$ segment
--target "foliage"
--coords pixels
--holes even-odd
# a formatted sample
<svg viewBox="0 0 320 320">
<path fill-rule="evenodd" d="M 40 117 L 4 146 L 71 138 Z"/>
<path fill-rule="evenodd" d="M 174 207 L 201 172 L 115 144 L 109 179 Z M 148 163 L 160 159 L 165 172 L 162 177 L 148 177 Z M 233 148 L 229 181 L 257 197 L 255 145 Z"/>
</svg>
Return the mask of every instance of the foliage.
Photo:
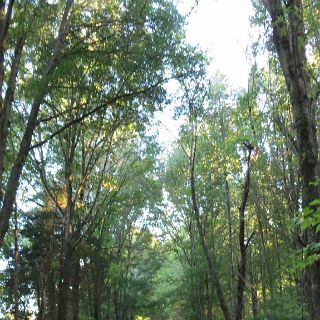
<svg viewBox="0 0 320 320">
<path fill-rule="evenodd" d="M 243 319 L 302 319 L 307 317 L 308 290 L 305 275 L 319 263 L 320 200 L 316 197 L 303 208 L 304 197 L 301 146 L 297 140 L 297 121 L 291 92 L 271 34 L 273 26 L 282 25 L 281 34 L 285 37 L 291 15 L 289 4 L 284 9 L 283 19 L 270 20 L 263 1 L 252 1 L 255 12 L 250 22 L 260 33 L 258 41 L 252 44 L 252 61 L 247 90 L 231 88 L 226 77 L 218 72 L 209 79 L 207 57 L 202 51 L 188 44 L 185 37 L 185 20 L 171 0 L 69 1 L 16 1 L 0 5 L 8 18 L 8 29 L 0 27 L 0 236 L 6 236 L 1 244 L 1 260 L 5 268 L 0 274 L 0 312 L 2 319 L 32 318 L 55 320 L 79 319 L 142 320 L 202 320 L 223 319 L 217 286 L 212 286 L 216 274 L 232 318 L 236 318 L 237 283 L 245 246 L 246 260 Z M 318 1 L 307 0 L 302 9 L 306 34 L 298 39 L 298 48 L 307 48 L 306 63 L 303 69 L 310 77 L 310 91 L 307 96 L 315 106 L 316 131 L 318 124 L 319 22 L 314 13 L 320 10 Z M 178 135 L 165 159 L 155 133 L 153 117 L 169 105 L 174 108 L 175 117 L 182 120 Z M 242 220 L 239 212 L 242 201 L 247 163 L 252 167 L 250 189 Z M 197 217 L 190 187 L 192 167 L 194 171 L 195 196 L 199 211 Z M 242 248 L 239 230 L 244 219 L 245 230 Z M 216 273 L 208 268 L 208 257 L 216 268 Z M 0 14 L 0 25 L 5 26 L 5 15 Z M 170 96 L 171 84 L 177 90 Z M 260 53 L 267 59 L 261 64 Z M 204 241 L 209 252 L 203 251 Z M 12 172 L 18 173 L 12 181 Z"/>
</svg>

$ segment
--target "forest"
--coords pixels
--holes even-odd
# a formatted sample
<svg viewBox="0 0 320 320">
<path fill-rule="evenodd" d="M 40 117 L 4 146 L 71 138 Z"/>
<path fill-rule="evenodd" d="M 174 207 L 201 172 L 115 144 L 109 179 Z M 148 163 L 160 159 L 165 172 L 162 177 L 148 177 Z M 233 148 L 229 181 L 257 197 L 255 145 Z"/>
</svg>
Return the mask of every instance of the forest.
<svg viewBox="0 0 320 320">
<path fill-rule="evenodd" d="M 187 18 L 201 0 L 187 0 L 188 12 L 183 14 L 174 0 L 0 0 L 0 319 L 5 320 L 281 320 L 320 320 L 320 162 L 319 158 L 320 88 L 320 0 L 252 0 L 253 11 L 249 24 L 256 34 L 249 47 L 250 70 L 246 88 L 233 88 L 224 74 L 218 71 L 212 76 L 208 71 L 210 59 L 205 51 L 186 40 Z M 170 107 L 179 126 L 177 134 L 157 118 L 157 114 L 168 114 Z M 159 134 L 166 132 L 171 147 L 159 141 Z"/>
</svg>

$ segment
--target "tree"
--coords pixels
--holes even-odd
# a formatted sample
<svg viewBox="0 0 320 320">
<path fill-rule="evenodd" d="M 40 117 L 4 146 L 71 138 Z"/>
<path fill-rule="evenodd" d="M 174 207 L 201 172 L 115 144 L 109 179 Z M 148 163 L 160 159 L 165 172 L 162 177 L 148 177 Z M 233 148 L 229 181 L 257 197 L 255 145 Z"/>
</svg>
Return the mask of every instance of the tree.
<svg viewBox="0 0 320 320">
<path fill-rule="evenodd" d="M 184 51 L 182 26 L 183 20 L 171 3 L 163 0 L 151 3 L 144 1 L 103 2 L 75 3 L 69 0 L 63 8 L 63 1 L 52 2 L 41 1 L 37 4 L 10 1 L 7 6 L 4 0 L 0 2 L 2 10 L 2 31 L 0 47 L 2 54 L 0 87 L 6 91 L 1 112 L 0 163 L 0 179 L 3 197 L 0 219 L 0 247 L 9 228 L 9 222 L 23 169 L 30 151 L 37 148 L 58 135 L 73 124 L 80 123 L 86 118 L 101 110 L 106 110 L 111 104 L 118 104 L 123 113 L 129 112 L 125 107 L 128 100 L 135 101 L 135 109 L 130 111 L 141 116 L 140 121 L 146 121 L 146 112 L 155 110 L 165 100 L 165 91 L 162 86 L 169 78 L 184 75 L 184 66 L 188 63 Z M 68 94 L 72 88 L 88 93 L 91 98 L 89 102 L 85 100 L 70 106 L 54 104 Z M 77 117 L 63 124 L 54 131 L 50 130 L 52 122 L 62 120 L 68 108 L 76 108 Z M 42 132 L 40 141 L 32 141 L 37 133 Z M 6 54 L 15 46 L 12 61 L 9 61 L 12 55 Z M 8 142 L 14 146 L 10 155 Z M 31 28 L 26 27 L 32 19 Z M 13 47 L 6 48 L 4 42 Z M 143 97 L 145 102 L 136 100 Z M 21 136 L 15 132 L 24 132 Z M 48 12 L 50 19 L 45 19 Z M 81 78 L 81 84 L 76 82 Z"/>
<path fill-rule="evenodd" d="M 183 161 L 184 169 L 181 174 L 185 177 L 182 188 L 179 186 L 178 192 L 169 185 L 172 202 L 181 210 L 189 210 L 196 227 L 199 241 L 207 266 L 212 292 L 216 291 L 220 307 L 225 319 L 242 319 L 244 315 L 244 293 L 246 278 L 246 268 L 247 250 L 255 232 L 249 233 L 245 230 L 246 220 L 245 215 L 250 187 L 251 168 L 258 156 L 259 148 L 254 151 L 255 147 L 246 140 L 254 135 L 250 121 L 248 121 L 248 127 L 240 128 L 238 133 L 235 129 L 235 123 L 228 123 L 223 119 L 230 116 L 229 112 L 224 109 L 231 99 L 220 79 L 212 85 L 211 95 L 208 100 L 205 95 L 206 89 L 198 78 L 196 85 L 184 81 L 183 85 L 182 106 L 181 111 L 188 116 L 188 123 L 182 128 L 179 143 L 188 164 Z M 234 157 L 239 158 L 248 152 L 244 163 L 246 167 L 244 178 L 232 167 L 233 174 L 238 177 L 237 196 L 240 202 L 238 219 L 239 223 L 239 243 L 238 284 L 237 293 L 230 285 L 229 300 L 236 303 L 227 304 L 227 291 L 224 286 L 224 281 L 214 257 L 218 256 L 219 246 L 211 247 L 212 243 L 218 242 L 214 232 L 209 231 L 217 225 L 225 227 L 225 222 L 220 218 L 221 213 L 225 212 L 225 208 L 231 212 L 230 203 L 230 187 L 227 180 L 227 189 L 229 189 L 229 198 L 226 193 L 227 166 L 223 159 Z M 231 217 L 228 217 L 229 242 L 234 241 L 231 237 L 232 232 Z M 239 99 L 239 109 L 243 106 L 247 107 L 246 99 Z M 229 134 L 233 134 L 232 141 L 227 141 Z M 250 131 L 246 136 L 242 131 Z M 242 143 L 237 151 L 237 143 Z M 233 261 L 229 258 L 229 263 L 233 265 Z M 213 221 L 209 218 L 213 215 Z M 234 309 L 229 307 L 234 305 Z"/>
<path fill-rule="evenodd" d="M 50 55 L 39 79 L 39 86 L 32 103 L 30 112 L 27 118 L 27 125 L 20 143 L 18 152 L 16 156 L 8 170 L 10 173 L 5 189 L 2 191 L 3 195 L 3 201 L 1 209 L 0 224 L 0 246 L 2 246 L 4 238 L 9 226 L 9 220 L 12 213 L 20 178 L 29 150 L 34 130 L 37 124 L 37 119 L 41 104 L 47 92 L 50 76 L 54 71 L 59 61 L 64 43 L 66 35 L 70 26 L 70 19 L 69 17 L 73 1 L 69 0 L 66 4 L 60 24 L 57 37 L 52 48 L 52 54 Z M 0 183 L 2 189 L 4 185 L 5 157 L 7 153 L 7 145 L 8 137 L 14 93 L 16 88 L 17 76 L 20 65 L 22 51 L 26 40 L 22 30 L 18 30 L 20 34 L 16 40 L 14 55 L 12 60 L 10 73 L 7 82 L 5 97 L 1 99 L 2 103 L 0 117 L 1 125 L 0 148 Z M 1 95 L 4 84 L 5 46 L 4 44 L 7 39 L 9 28 L 11 23 L 14 1 L 10 1 L 7 7 L 5 1 L 1 1 L 0 6 L 2 12 L 1 31 L 1 58 L 0 65 L 1 73 L 0 78 Z"/>
<path fill-rule="evenodd" d="M 297 140 L 297 148 L 299 160 L 299 169 L 301 177 L 302 191 L 302 207 L 308 207 L 312 201 L 319 198 L 319 187 L 317 181 L 319 172 L 318 149 L 318 140 L 317 136 L 315 107 L 318 95 L 318 84 L 314 83 L 311 71 L 309 71 L 306 55 L 306 47 L 308 40 L 305 33 L 304 10 L 302 1 L 298 0 L 289 1 L 285 4 L 282 0 L 263 0 L 263 4 L 271 19 L 272 40 L 280 62 L 281 67 L 285 80 L 291 103 Z M 309 310 L 311 319 L 320 319 L 320 307 L 318 302 L 320 299 L 320 262 L 316 260 L 313 265 L 309 266 L 306 278 L 307 289 L 309 300 Z M 320 238 L 314 227 L 310 227 L 305 233 L 305 244 L 318 243 Z"/>
</svg>

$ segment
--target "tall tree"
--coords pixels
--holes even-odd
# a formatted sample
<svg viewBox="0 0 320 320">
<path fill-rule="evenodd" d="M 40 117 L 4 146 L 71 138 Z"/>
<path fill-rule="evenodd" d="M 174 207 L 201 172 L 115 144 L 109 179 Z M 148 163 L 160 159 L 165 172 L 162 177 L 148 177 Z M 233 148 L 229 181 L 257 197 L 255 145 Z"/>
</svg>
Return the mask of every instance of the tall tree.
<svg viewBox="0 0 320 320">
<path fill-rule="evenodd" d="M 118 105 L 118 113 L 132 112 L 139 117 L 139 122 L 148 121 L 147 113 L 159 108 L 161 103 L 165 101 L 165 91 L 162 85 L 170 78 L 186 75 L 184 67 L 188 62 L 182 32 L 183 19 L 170 1 L 162 0 L 152 3 L 144 0 L 136 1 L 106 1 L 76 2 L 71 1 L 47 1 L 32 2 L 18 1 L 0 1 L 2 24 L 0 43 L 0 82 L 2 98 L 0 144 L 0 181 L 2 197 L 0 220 L 0 246 L 2 246 L 8 227 L 22 172 L 31 149 L 35 149 L 57 136 L 67 128 L 102 110 L 106 110 L 111 105 Z M 88 93 L 90 100 L 82 99 L 77 105 L 55 104 L 69 94 L 72 88 L 79 91 Z M 68 107 L 75 108 L 77 116 L 67 122 L 59 122 L 66 114 Z M 134 101 L 134 108 L 129 111 L 126 104 L 129 100 Z M 35 132 L 42 132 L 41 140 L 35 141 Z M 57 118 L 61 127 L 53 129 L 52 125 Z M 137 97 L 145 99 L 138 104 Z"/>
<path fill-rule="evenodd" d="M 34 131 L 37 125 L 37 120 L 41 104 L 47 92 L 50 79 L 50 75 L 54 72 L 60 59 L 62 47 L 64 46 L 65 38 L 68 33 L 70 25 L 70 11 L 74 1 L 68 0 L 65 6 L 55 42 L 52 48 L 52 52 L 48 59 L 41 76 L 38 80 L 38 88 L 33 100 L 29 114 L 27 118 L 27 124 L 20 143 L 17 154 L 8 171 L 10 172 L 6 186 L 3 191 L 3 200 L 0 217 L 0 248 L 2 245 L 9 226 L 9 220 L 12 213 L 22 171 L 28 155 Z M 0 145 L 0 184 L 2 188 L 4 184 L 5 157 L 7 153 L 7 147 L 8 133 L 10 125 L 10 116 L 16 84 L 17 75 L 20 65 L 21 56 L 25 40 L 25 35 L 21 35 L 16 41 L 15 54 L 11 64 L 10 76 L 7 81 L 7 87 L 0 111 L 1 126 Z M 0 4 L 2 10 L 1 51 L 0 55 L 2 58 L 0 62 L 2 70 L 4 69 L 4 64 L 5 48 L 4 43 L 7 37 L 10 24 L 14 1 L 11 1 L 7 7 L 4 0 Z M 0 75 L 1 95 L 4 82 L 4 72 L 2 71 Z M 21 34 L 24 31 L 20 30 Z"/>
<path fill-rule="evenodd" d="M 319 187 L 317 181 L 319 173 L 318 144 L 315 107 L 318 95 L 318 89 L 314 90 L 314 84 L 312 80 L 312 75 L 309 70 L 306 55 L 306 46 L 307 44 L 305 30 L 303 1 L 299 0 L 291 0 L 286 2 L 279 0 L 262 0 L 263 4 L 271 17 L 272 38 L 280 63 L 286 83 L 291 102 L 294 119 L 294 124 L 296 132 L 298 154 L 299 158 L 299 167 L 302 183 L 302 207 L 308 207 L 312 201 L 320 197 Z M 320 320 L 320 262 L 318 259 L 314 264 L 308 267 L 306 278 L 307 290 L 308 292 L 310 319 Z M 305 234 L 305 244 L 318 243 L 320 239 L 320 235 L 316 232 L 315 227 L 309 227 Z"/>
</svg>

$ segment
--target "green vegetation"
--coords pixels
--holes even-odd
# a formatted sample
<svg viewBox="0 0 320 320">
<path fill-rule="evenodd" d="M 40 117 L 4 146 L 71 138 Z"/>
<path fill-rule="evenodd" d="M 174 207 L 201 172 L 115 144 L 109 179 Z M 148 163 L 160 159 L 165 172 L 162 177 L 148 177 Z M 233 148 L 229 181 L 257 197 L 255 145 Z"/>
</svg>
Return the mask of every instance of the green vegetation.
<svg viewBox="0 0 320 320">
<path fill-rule="evenodd" d="M 225 76 L 219 73 L 210 78 L 207 71 L 208 61 L 205 53 L 187 43 L 185 31 L 186 17 L 182 16 L 172 0 L 27 0 L 0 0 L 0 258 L 2 269 L 0 275 L 0 319 L 75 320 L 249 320 L 320 319 L 320 163 L 318 156 L 320 41 L 320 0 L 253 0 L 254 14 L 251 25 L 260 33 L 259 40 L 251 47 L 252 63 L 247 89 L 231 89 Z M 177 137 L 168 151 L 158 142 L 154 116 L 169 107 L 174 107 L 176 118 L 183 119 Z"/>
</svg>

